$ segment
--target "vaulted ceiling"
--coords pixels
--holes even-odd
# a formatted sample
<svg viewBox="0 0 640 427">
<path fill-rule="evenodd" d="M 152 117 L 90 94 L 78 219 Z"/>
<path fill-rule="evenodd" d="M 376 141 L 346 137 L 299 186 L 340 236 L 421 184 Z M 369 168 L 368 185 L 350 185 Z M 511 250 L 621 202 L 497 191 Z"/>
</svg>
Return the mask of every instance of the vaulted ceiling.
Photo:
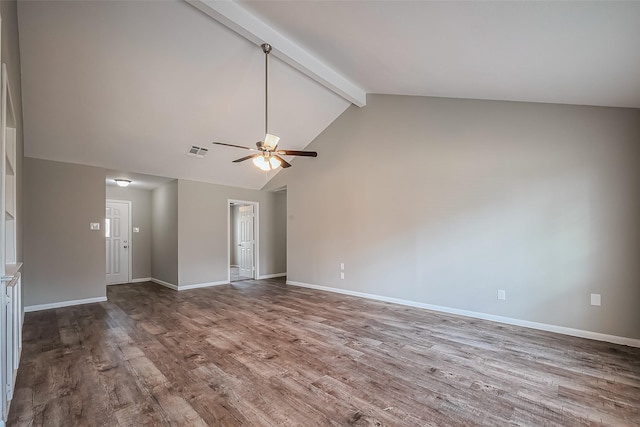
<svg viewBox="0 0 640 427">
<path fill-rule="evenodd" d="M 249 188 L 261 188 L 270 177 L 248 163 L 236 164 L 230 162 L 248 153 L 241 150 L 213 146 L 210 141 L 219 140 L 241 145 L 252 145 L 264 136 L 264 57 L 255 39 L 251 41 L 184 1 L 154 2 L 86 1 L 19 1 L 19 18 L 23 93 L 25 152 L 26 156 L 99 166 L 108 169 L 226 184 Z M 345 81 L 370 93 L 379 93 L 627 107 L 640 108 L 639 2 L 518 2 L 312 1 L 241 1 L 238 6 Z M 281 137 L 281 148 L 300 149 L 306 146 L 351 104 L 348 100 L 274 56 L 270 68 L 270 130 Z M 204 160 L 185 155 L 192 144 L 210 149 Z M 310 159 L 297 159 L 293 167 L 303 167 Z"/>
</svg>

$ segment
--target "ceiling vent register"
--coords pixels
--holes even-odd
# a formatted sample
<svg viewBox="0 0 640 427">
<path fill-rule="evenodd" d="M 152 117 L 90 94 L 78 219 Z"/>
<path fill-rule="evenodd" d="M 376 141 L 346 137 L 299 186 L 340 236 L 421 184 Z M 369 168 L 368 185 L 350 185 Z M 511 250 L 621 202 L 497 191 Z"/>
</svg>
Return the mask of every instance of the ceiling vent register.
<svg viewBox="0 0 640 427">
<path fill-rule="evenodd" d="M 194 145 L 192 146 L 191 146 L 187 154 L 189 156 L 194 156 L 198 158 L 203 158 L 207 154 L 208 150 L 207 148 L 199 147 Z"/>
</svg>

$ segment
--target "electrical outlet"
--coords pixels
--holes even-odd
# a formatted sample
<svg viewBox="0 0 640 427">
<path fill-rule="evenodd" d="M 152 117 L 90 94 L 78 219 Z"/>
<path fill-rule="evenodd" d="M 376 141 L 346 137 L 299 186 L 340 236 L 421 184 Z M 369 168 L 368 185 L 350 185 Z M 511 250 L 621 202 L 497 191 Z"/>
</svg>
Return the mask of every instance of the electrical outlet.
<svg viewBox="0 0 640 427">
<path fill-rule="evenodd" d="M 344 263 L 340 263 L 340 269 L 343 270 L 345 269 L 345 265 Z"/>
<path fill-rule="evenodd" d="M 591 294 L 591 305 L 594 306 L 601 306 L 601 294 Z"/>
<path fill-rule="evenodd" d="M 133 232 L 135 233 L 139 233 L 139 227 L 133 227 Z"/>
<path fill-rule="evenodd" d="M 497 299 L 500 300 L 506 300 L 506 291 L 504 290 L 498 290 L 497 293 Z"/>
<path fill-rule="evenodd" d="M 340 279 L 343 280 L 344 280 L 345 276 L 344 272 L 340 272 Z"/>
<path fill-rule="evenodd" d="M 90 230 L 94 231 L 96 230 L 100 230 L 100 223 L 96 223 L 92 222 L 91 224 L 90 222 Z"/>
</svg>

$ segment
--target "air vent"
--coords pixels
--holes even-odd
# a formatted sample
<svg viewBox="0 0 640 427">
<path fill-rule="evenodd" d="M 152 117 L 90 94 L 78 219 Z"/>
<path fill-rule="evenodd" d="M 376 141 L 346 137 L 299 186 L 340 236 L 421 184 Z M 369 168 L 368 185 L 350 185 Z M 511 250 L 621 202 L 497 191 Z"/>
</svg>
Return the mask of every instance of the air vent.
<svg viewBox="0 0 640 427">
<path fill-rule="evenodd" d="M 206 148 L 195 146 L 191 146 L 187 154 L 189 156 L 194 156 L 198 158 L 204 158 L 208 151 L 208 149 Z"/>
</svg>

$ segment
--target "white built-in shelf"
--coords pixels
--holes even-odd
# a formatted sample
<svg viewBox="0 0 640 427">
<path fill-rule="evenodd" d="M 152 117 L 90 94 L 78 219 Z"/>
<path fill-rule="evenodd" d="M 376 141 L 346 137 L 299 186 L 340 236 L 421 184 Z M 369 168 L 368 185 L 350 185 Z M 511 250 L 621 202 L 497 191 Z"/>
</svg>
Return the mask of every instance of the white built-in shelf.
<svg viewBox="0 0 640 427">
<path fill-rule="evenodd" d="M 20 270 L 23 264 L 22 262 L 17 262 L 19 263 L 15 263 L 5 264 L 5 273 L 1 278 L 2 281 L 11 281 Z"/>
<path fill-rule="evenodd" d="M 19 363 L 22 344 L 22 322 L 23 314 L 21 269 L 22 263 L 17 262 L 16 243 L 17 218 L 16 211 L 16 178 L 17 172 L 16 153 L 16 123 L 6 65 L 2 63 L 0 81 L 0 271 L 0 318 L 2 325 L 0 329 L 0 395 L 0 426 L 4 425 L 7 419 L 9 406 L 13 396 L 16 376 Z"/>
<path fill-rule="evenodd" d="M 1 139 L 0 168 L 0 178 L 3 182 L 0 185 L 0 248 L 1 252 L 0 261 L 0 269 L 5 265 L 10 265 L 16 262 L 16 233 L 17 229 L 16 216 L 16 123 L 6 65 L 2 63 L 1 78 L 1 110 L 2 110 L 0 135 Z M 0 276 L 4 276 L 4 272 L 0 271 Z"/>
<path fill-rule="evenodd" d="M 6 160 L 6 169 L 5 173 L 6 175 L 15 176 L 15 170 L 14 166 L 13 161 L 11 158 L 11 156 L 7 155 Z"/>
<path fill-rule="evenodd" d="M 15 219 L 15 210 L 16 204 L 15 191 L 16 189 L 15 176 L 6 174 L 5 177 L 5 211 L 8 216 L 9 217 L 5 219 Z"/>
</svg>

